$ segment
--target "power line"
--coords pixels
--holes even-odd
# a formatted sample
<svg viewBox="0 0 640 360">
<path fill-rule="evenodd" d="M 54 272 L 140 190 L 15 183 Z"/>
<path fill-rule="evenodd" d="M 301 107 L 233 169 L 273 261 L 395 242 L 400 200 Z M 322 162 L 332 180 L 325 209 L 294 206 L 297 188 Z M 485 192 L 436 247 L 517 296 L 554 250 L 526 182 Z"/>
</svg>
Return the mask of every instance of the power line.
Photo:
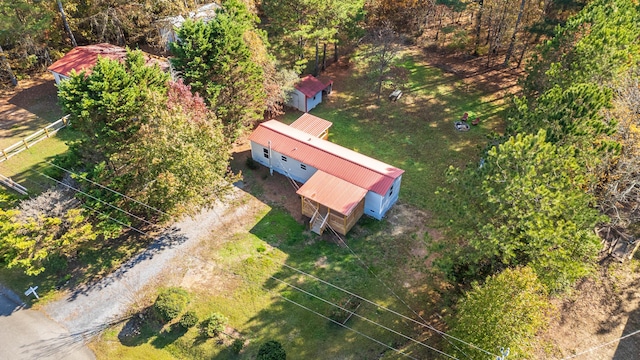
<svg viewBox="0 0 640 360">
<path fill-rule="evenodd" d="M 465 342 L 465 341 L 441 331 L 425 322 L 421 322 L 397 312 L 382 305 L 380 305 L 368 299 L 361 296 L 350 291 L 340 287 L 320 278 L 284 263 L 282 263 L 283 266 L 304 275 L 312 278 L 320 282 L 366 302 L 372 305 L 394 314 L 414 323 L 427 328 L 443 336 L 460 342 L 468 346 L 478 350 L 482 350 L 482 349 L 470 343 Z"/>
<path fill-rule="evenodd" d="M 51 162 L 45 161 L 49 164 L 57 168 L 75 176 L 91 183 L 104 189 L 112 192 L 134 202 L 147 208 L 155 211 L 166 216 L 171 216 L 165 212 L 135 199 L 101 184 L 93 181 L 89 179 L 85 176 L 80 175 Z"/>
<path fill-rule="evenodd" d="M 280 294 L 276 293 L 276 295 L 283 299 L 326 319 L 331 321 L 360 335 L 379 344 L 397 352 L 402 355 L 417 360 L 418 359 L 400 350 L 390 346 L 372 337 L 338 322 L 319 313 L 305 306 L 285 297 Z M 105 216 L 111 220 L 129 228 L 141 234 L 149 236 L 149 234 L 131 225 L 126 224 L 112 217 L 105 213 L 83 204 L 84 207 L 94 212 L 96 212 Z M 361 316 L 357 314 L 353 313 L 355 315 L 382 327 L 387 330 L 419 343 L 418 341 L 396 331 L 383 326 Z M 178 249 L 176 250 L 191 257 L 196 258 L 201 261 L 205 261 L 205 260 Z M 443 353 L 436 349 L 432 348 L 425 344 L 422 344 L 451 358 L 456 359 L 445 353 Z M 272 277 L 273 279 L 289 285 L 293 286 L 279 279 Z M 327 301 L 309 293 L 311 295 L 326 302 Z M 43 174 L 40 174 L 50 179 L 55 180 Z M 347 310 L 334 304 L 333 305 L 347 311 Z M 301 291 L 305 291 L 304 290 L 297 288 Z M 268 289 L 264 289 L 270 292 Z"/>
<path fill-rule="evenodd" d="M 368 300 L 336 286 L 316 277 L 282 263 L 282 265 L 307 275 L 324 283 L 339 289 L 344 292 L 348 293 L 370 303 L 427 328 L 443 336 L 447 336 L 484 352 L 490 355 L 494 355 L 472 344 L 463 341 L 438 330 L 434 327 L 430 325 L 389 287 L 382 281 L 346 243 L 335 230 L 329 224 L 329 227 L 336 237 L 340 240 L 371 274 L 393 294 L 399 300 L 424 322 L 422 323 Z M 99 199 L 71 186 L 59 181 L 40 172 L 37 172 L 41 175 L 77 192 L 79 192 L 111 207 L 127 214 L 152 226 L 153 224 L 145 220 L 118 207 Z M 125 197 L 137 203 L 164 214 L 166 213 L 127 196 L 107 187 L 82 177 L 84 179 L 107 190 Z M 132 226 L 115 219 L 108 215 L 93 208 L 83 205 L 86 208 L 94 212 L 97 212 L 108 217 L 109 219 L 129 228 L 137 232 L 145 235 L 149 234 Z M 49 162 L 53 166 L 72 174 L 78 175 L 68 170 Z M 297 185 L 289 175 L 287 177 L 295 188 L 299 188 Z M 429 347 L 433 350 L 450 357 L 451 356 L 437 349 Z M 468 355 L 454 344 L 452 345 L 468 357 Z M 220 219 L 220 217 L 216 212 L 216 216 Z M 201 262 L 205 260 L 198 258 Z M 414 341 L 416 340 L 409 338 Z"/>
<path fill-rule="evenodd" d="M 366 269 L 388 290 L 415 315 L 422 320 L 422 324 L 438 333 L 454 347 L 468 358 L 470 357 L 455 344 L 451 343 L 444 335 L 445 333 L 438 331 L 427 323 L 428 322 L 407 303 L 373 272 L 370 267 L 366 265 L 359 255 L 348 245 L 331 225 L 327 224 L 328 227 L 338 239 L 359 261 L 363 266 Z M 286 168 L 280 158 L 279 160 L 281 167 L 286 173 L 285 177 L 289 179 L 294 188 L 299 191 L 299 187 Z M 481 351 L 490 356 L 498 356 L 477 346 L 453 337 L 452 338 L 466 345 Z"/>
<path fill-rule="evenodd" d="M 572 359 L 584 354 L 592 352 L 598 349 L 609 345 L 613 343 L 618 342 L 624 339 L 635 335 L 639 333 L 640 333 L 640 329 L 633 332 L 610 341 L 593 347 L 581 352 L 565 358 L 562 360 L 565 360 Z"/>
<path fill-rule="evenodd" d="M 279 297 L 302 308 L 336 324 L 340 326 L 348 329 L 354 332 L 387 348 L 393 350 L 402 355 L 411 359 L 418 360 L 418 358 L 412 356 L 396 348 L 390 346 L 372 337 L 352 328 L 332 319 L 309 308 L 305 306 L 283 296 L 280 294 L 274 293 Z"/>
<path fill-rule="evenodd" d="M 74 187 L 49 176 L 43 173 L 38 171 L 37 173 L 49 179 L 54 181 L 59 184 L 82 194 L 100 202 L 112 208 L 122 212 L 137 219 L 150 225 L 154 226 L 155 224 L 152 223 L 127 211 L 113 205 L 107 202 L 95 197 L 80 190 Z"/>
<path fill-rule="evenodd" d="M 415 339 L 397 331 L 376 322 L 336 304 L 318 296 L 289 283 L 277 278 L 270 276 L 270 278 L 284 284 L 297 290 L 305 294 L 313 297 L 324 302 L 340 309 L 373 324 L 397 335 L 401 336 L 406 339 L 430 349 L 452 359 L 459 360 L 453 356 L 446 353 Z"/>
</svg>

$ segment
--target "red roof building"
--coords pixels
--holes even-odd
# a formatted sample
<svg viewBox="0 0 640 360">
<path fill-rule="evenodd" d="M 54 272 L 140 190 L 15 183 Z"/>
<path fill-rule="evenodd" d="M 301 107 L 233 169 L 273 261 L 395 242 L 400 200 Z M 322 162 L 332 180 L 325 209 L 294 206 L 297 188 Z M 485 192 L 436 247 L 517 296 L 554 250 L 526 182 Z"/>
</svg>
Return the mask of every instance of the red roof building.
<svg viewBox="0 0 640 360">
<path fill-rule="evenodd" d="M 399 192 L 403 170 L 325 140 L 316 136 L 317 130 L 312 134 L 274 120 L 270 120 L 259 125 L 250 137 L 253 159 L 258 162 L 304 185 L 297 191 L 302 199 L 302 213 L 314 219 L 314 214 L 327 221 L 335 230 L 344 234 L 352 227 L 360 216 L 365 213 L 380 220 L 397 200 Z"/>
<path fill-rule="evenodd" d="M 332 124 L 332 123 L 328 121 L 310 114 L 309 113 L 305 113 L 292 123 L 290 126 L 296 129 L 300 130 L 304 132 L 326 140 L 328 139 L 328 131 Z"/>
<path fill-rule="evenodd" d="M 61 58 L 48 67 L 48 70 L 53 73 L 57 84 L 61 81 L 69 77 L 72 70 L 79 72 L 84 71 L 89 74 L 92 68 L 97 64 L 98 58 L 102 57 L 120 61 L 124 61 L 126 54 L 126 49 L 118 46 L 106 43 L 84 46 L 79 46 L 71 50 Z M 149 65 L 157 64 L 164 70 L 168 69 L 168 64 L 166 60 L 145 53 L 146 62 Z"/>
<path fill-rule="evenodd" d="M 294 87 L 294 89 L 290 95 L 287 104 L 288 105 L 304 112 L 308 112 L 321 102 L 323 93 L 329 94 L 332 91 L 333 81 L 331 80 L 322 81 L 311 75 L 307 75 L 301 79 Z"/>
</svg>

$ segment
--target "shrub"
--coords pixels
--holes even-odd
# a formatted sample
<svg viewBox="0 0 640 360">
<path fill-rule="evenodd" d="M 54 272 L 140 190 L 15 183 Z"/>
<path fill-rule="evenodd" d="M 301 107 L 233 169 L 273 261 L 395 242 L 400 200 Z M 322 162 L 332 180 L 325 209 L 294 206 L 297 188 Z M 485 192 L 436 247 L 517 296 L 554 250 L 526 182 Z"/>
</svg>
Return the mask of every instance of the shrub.
<svg viewBox="0 0 640 360">
<path fill-rule="evenodd" d="M 284 349 L 280 343 L 274 340 L 270 340 L 260 346 L 257 357 L 257 360 L 286 360 L 286 353 Z"/>
<path fill-rule="evenodd" d="M 212 313 L 203 323 L 203 332 L 205 336 L 212 338 L 218 335 L 223 331 L 225 326 L 228 321 L 226 317 L 219 313 Z"/>
<path fill-rule="evenodd" d="M 169 321 L 175 318 L 183 311 L 187 304 L 189 296 L 185 290 L 178 288 L 169 288 L 162 291 L 158 296 L 154 304 L 154 309 L 163 321 Z"/>
<path fill-rule="evenodd" d="M 185 329 L 189 329 L 197 324 L 199 320 L 198 317 L 194 311 L 188 311 L 180 318 L 179 323 L 179 325 Z"/>
<path fill-rule="evenodd" d="M 239 354 L 242 349 L 244 346 L 244 340 L 242 339 L 235 339 L 231 345 L 230 347 L 233 354 Z"/>
</svg>

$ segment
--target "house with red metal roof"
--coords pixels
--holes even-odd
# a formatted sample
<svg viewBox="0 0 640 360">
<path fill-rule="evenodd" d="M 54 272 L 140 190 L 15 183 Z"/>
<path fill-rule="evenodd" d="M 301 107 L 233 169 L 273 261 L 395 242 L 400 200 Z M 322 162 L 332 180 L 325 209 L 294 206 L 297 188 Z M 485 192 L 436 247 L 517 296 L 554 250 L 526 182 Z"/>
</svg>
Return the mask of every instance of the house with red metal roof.
<svg viewBox="0 0 640 360">
<path fill-rule="evenodd" d="M 92 45 L 75 47 L 61 58 L 47 68 L 53 74 L 57 85 L 62 80 L 69 78 L 71 71 L 90 73 L 92 68 L 97 64 L 98 58 L 103 57 L 115 60 L 122 61 L 126 58 L 126 49 L 118 46 L 106 43 L 102 43 Z M 164 59 L 145 53 L 146 65 L 152 65 L 157 64 L 161 69 L 166 70 L 169 68 L 168 62 Z"/>
<path fill-rule="evenodd" d="M 307 75 L 301 79 L 294 87 L 293 91 L 289 95 L 288 105 L 304 112 L 308 112 L 320 103 L 321 103 L 323 94 L 331 94 L 333 82 L 332 80 L 322 81 L 311 75 Z"/>
<path fill-rule="evenodd" d="M 306 118 L 304 128 L 298 128 L 273 120 L 260 124 L 250 137 L 252 157 L 255 161 L 302 184 L 297 193 L 301 198 L 302 214 L 311 218 L 310 223 L 312 231 L 320 234 L 329 226 L 338 233 L 346 234 L 364 213 L 380 221 L 398 199 L 403 170 L 330 142 L 320 137 L 317 129 L 324 128 L 326 120 L 315 117 L 320 120 L 317 125 L 313 126 L 313 118 Z"/>
</svg>

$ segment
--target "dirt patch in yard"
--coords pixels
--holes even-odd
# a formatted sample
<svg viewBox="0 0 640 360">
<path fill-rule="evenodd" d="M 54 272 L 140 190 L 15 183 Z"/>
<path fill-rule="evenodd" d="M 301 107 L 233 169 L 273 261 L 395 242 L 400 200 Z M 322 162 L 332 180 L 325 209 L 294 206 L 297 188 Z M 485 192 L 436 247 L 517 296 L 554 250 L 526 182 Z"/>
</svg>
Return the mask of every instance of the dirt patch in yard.
<svg viewBox="0 0 640 360">
<path fill-rule="evenodd" d="M 563 299 L 557 299 L 553 302 L 557 309 L 557 314 L 549 323 L 548 329 L 541 335 L 537 359 L 561 359 L 576 355 L 575 359 L 611 359 L 618 360 L 637 359 L 640 352 L 640 333 L 619 341 L 616 339 L 640 330 L 640 276 L 638 260 L 624 264 L 611 263 L 606 259 L 598 275 L 580 282 L 572 294 Z"/>
<path fill-rule="evenodd" d="M 250 143 L 246 137 L 236 143 L 233 150 L 233 158 L 231 162 L 231 167 L 234 173 L 242 173 L 242 182 L 241 187 L 245 190 L 271 206 L 276 206 L 285 208 L 298 222 L 303 223 L 306 218 L 302 216 L 300 197 L 296 194 L 297 188 L 302 185 L 274 171 L 272 176 L 268 168 L 256 163 L 257 168 L 251 170 L 247 165 L 247 159 L 251 157 Z"/>
<path fill-rule="evenodd" d="M 17 87 L 0 91 L 0 147 L 5 148 L 52 122 L 62 117 L 63 113 L 57 102 L 57 89 L 52 75 L 48 73 L 20 81 Z"/>
</svg>

